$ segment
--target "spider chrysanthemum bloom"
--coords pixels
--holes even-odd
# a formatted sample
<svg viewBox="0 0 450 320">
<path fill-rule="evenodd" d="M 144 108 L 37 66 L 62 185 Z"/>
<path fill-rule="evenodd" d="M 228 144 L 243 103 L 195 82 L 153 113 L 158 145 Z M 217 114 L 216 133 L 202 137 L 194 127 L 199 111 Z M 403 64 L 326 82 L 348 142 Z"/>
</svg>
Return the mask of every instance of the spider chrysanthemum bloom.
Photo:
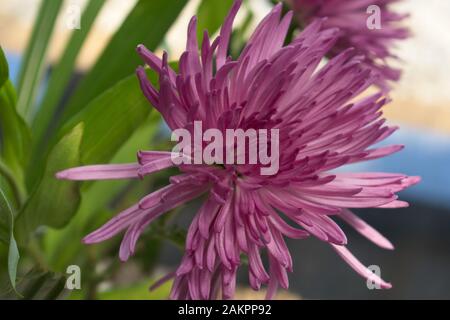
<svg viewBox="0 0 450 320">
<path fill-rule="evenodd" d="M 334 56 L 351 47 L 355 49 L 358 54 L 365 55 L 364 63 L 381 75 L 377 85 L 385 88 L 388 86 L 387 81 L 397 81 L 400 77 L 401 71 L 388 65 L 387 59 L 396 58 L 392 53 L 392 47 L 395 41 L 407 38 L 410 33 L 408 29 L 400 25 L 401 21 L 408 15 L 396 13 L 390 6 L 399 0 L 287 0 L 293 9 L 300 25 L 306 25 L 317 19 L 327 18 L 324 23 L 324 27 L 340 29 L 338 40 L 328 54 Z"/>
<path fill-rule="evenodd" d="M 184 128 L 192 133 L 194 121 L 201 121 L 203 127 L 217 129 L 222 132 L 227 129 L 279 129 L 279 169 L 274 175 L 261 175 L 261 164 L 180 164 L 180 174 L 171 177 L 169 185 L 146 196 L 135 205 L 121 213 L 84 239 L 87 244 L 103 241 L 125 231 L 119 254 L 122 260 L 127 260 L 134 251 L 138 237 L 150 223 L 166 212 L 204 194 L 206 198 L 188 229 L 184 256 L 176 272 L 171 294 L 172 299 L 196 299 L 233 298 L 237 273 L 243 255 L 248 257 L 249 283 L 254 290 L 268 284 L 268 298 L 272 297 L 278 286 L 288 288 L 288 273 L 293 270 L 291 256 L 283 238 L 302 239 L 311 235 L 331 245 L 345 261 L 363 277 L 370 278 L 384 288 L 391 287 L 363 266 L 346 248 L 346 236 L 335 221 L 341 219 L 379 246 L 392 249 L 390 242 L 352 213 L 347 208 L 404 208 L 407 203 L 397 200 L 395 193 L 417 182 L 419 178 L 389 173 L 337 173 L 332 170 L 344 165 L 383 157 L 400 150 L 401 146 L 369 148 L 393 133 L 397 128 L 386 126 L 379 109 L 387 102 L 381 92 L 357 101 L 357 96 L 376 81 L 376 75 L 361 64 L 361 57 L 356 57 L 351 50 L 343 52 L 317 71 L 319 63 L 335 42 L 338 35 L 337 29 L 323 29 L 320 21 L 313 22 L 288 46 L 283 45 L 292 14 L 281 17 L 281 6 L 276 6 L 258 26 L 238 59 L 234 60 L 227 55 L 233 21 L 241 3 L 237 1 L 233 6 L 217 38 L 211 43 L 206 32 L 200 49 L 197 44 L 195 16 L 189 24 L 187 47 L 180 59 L 178 73 L 169 67 L 166 54 L 162 60 L 142 46 L 138 46 L 138 51 L 148 66 L 159 73 L 159 91 L 151 85 L 142 67 L 137 72 L 144 94 L 161 114 L 171 130 Z M 172 152 L 139 151 L 137 164 L 97 165 L 71 169 L 58 173 L 59 178 L 77 180 L 136 178 L 173 166 Z"/>
</svg>

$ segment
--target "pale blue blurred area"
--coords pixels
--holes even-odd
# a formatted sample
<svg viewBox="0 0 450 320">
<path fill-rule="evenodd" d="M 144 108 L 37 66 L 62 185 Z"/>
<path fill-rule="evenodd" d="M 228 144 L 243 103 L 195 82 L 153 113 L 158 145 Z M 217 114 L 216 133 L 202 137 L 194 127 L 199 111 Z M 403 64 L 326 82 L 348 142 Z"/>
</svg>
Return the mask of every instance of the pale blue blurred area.
<svg viewBox="0 0 450 320">
<path fill-rule="evenodd" d="M 347 170 L 354 171 L 376 171 L 402 173 L 421 176 L 422 180 L 419 184 L 408 189 L 402 192 L 401 196 L 410 201 L 417 200 L 435 206 L 450 208 L 450 172 L 449 168 L 450 160 L 450 138 L 449 136 L 428 132 L 424 130 L 402 126 L 399 130 L 386 140 L 379 145 L 381 146 L 395 144 L 401 144 L 405 145 L 405 149 L 393 155 L 380 159 L 348 166 Z"/>
<path fill-rule="evenodd" d="M 5 50 L 5 55 L 9 65 L 9 68 L 10 78 L 15 86 L 17 86 L 19 67 L 20 67 L 21 59 L 20 55 L 6 51 Z"/>
<path fill-rule="evenodd" d="M 17 88 L 18 82 L 19 73 L 20 69 L 21 61 L 22 56 L 16 53 L 5 51 L 5 55 L 9 65 L 9 76 L 15 88 Z M 36 102 L 39 103 L 42 99 L 44 95 L 48 82 L 48 73 L 44 73 L 44 79 L 43 77 L 38 93 Z"/>
</svg>

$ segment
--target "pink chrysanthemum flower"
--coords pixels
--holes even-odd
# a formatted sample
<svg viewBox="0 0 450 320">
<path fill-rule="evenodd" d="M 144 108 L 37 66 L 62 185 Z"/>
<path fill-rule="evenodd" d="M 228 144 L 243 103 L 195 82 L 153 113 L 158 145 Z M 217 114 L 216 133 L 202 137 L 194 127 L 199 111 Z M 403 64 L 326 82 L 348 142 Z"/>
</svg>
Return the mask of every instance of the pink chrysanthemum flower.
<svg viewBox="0 0 450 320">
<path fill-rule="evenodd" d="M 188 30 L 187 49 L 180 58 L 178 74 L 169 67 L 166 53 L 162 60 L 142 46 L 138 46 L 138 51 L 148 66 L 159 74 L 159 90 L 152 86 L 141 67 L 137 71 L 143 92 L 171 129 L 186 128 L 192 131 L 194 121 L 202 121 L 204 127 L 222 130 L 228 128 L 279 129 L 279 172 L 270 176 L 261 175 L 259 165 L 179 165 L 180 174 L 171 177 L 169 185 L 146 196 L 135 205 L 124 211 L 85 238 L 86 243 L 101 242 L 125 231 L 120 250 L 120 260 L 127 260 L 134 251 L 138 237 L 150 223 L 166 212 L 204 194 L 207 198 L 193 220 L 188 231 L 183 259 L 174 276 L 171 299 L 198 299 L 233 298 L 237 273 L 242 254 L 248 257 L 250 287 L 258 290 L 263 284 L 268 285 L 268 299 L 274 295 L 278 286 L 288 289 L 288 273 L 293 271 L 291 256 L 283 238 L 302 239 L 311 235 L 331 245 L 356 272 L 385 288 L 391 286 L 363 266 L 346 248 L 346 236 L 335 221 L 340 219 L 348 223 L 364 236 L 383 248 L 392 249 L 391 243 L 347 208 L 403 208 L 408 204 L 398 200 L 395 193 L 417 182 L 419 178 L 389 173 L 337 173 L 332 170 L 344 165 L 383 157 L 400 150 L 401 145 L 370 149 L 372 145 L 391 135 L 397 129 L 385 125 L 380 109 L 386 102 L 382 92 L 356 101 L 359 94 L 374 83 L 376 76 L 361 64 L 363 58 L 355 56 L 352 50 L 344 51 L 318 70 L 319 63 L 336 41 L 339 32 L 335 29 L 322 29 L 321 21 L 312 22 L 290 45 L 283 45 L 293 13 L 288 13 L 281 20 L 281 6 L 276 6 L 258 26 L 238 59 L 233 61 L 227 54 L 233 21 L 241 4 L 237 0 L 225 21 L 218 37 L 211 43 L 206 32 L 199 52 L 196 35 L 196 17 L 191 20 Z M 136 164 L 86 166 L 59 172 L 58 178 L 76 180 L 139 178 L 156 171 L 174 166 L 170 152 L 140 151 Z"/>
<path fill-rule="evenodd" d="M 390 9 L 390 5 L 399 0 L 287 0 L 295 12 L 300 25 L 306 25 L 317 19 L 327 18 L 324 23 L 324 27 L 331 28 L 339 28 L 340 30 L 338 41 L 330 51 L 328 56 L 334 56 L 351 47 L 356 49 L 357 53 L 365 56 L 364 63 L 381 75 L 377 85 L 383 87 L 387 87 L 386 80 L 397 81 L 400 77 L 401 71 L 389 66 L 386 60 L 389 58 L 395 58 L 390 49 L 395 41 L 407 38 L 410 34 L 408 29 L 399 25 L 399 24 L 407 15 L 397 13 Z M 379 27 L 374 24 L 373 14 L 379 14 Z M 380 11 L 371 11 L 372 7 Z"/>
</svg>

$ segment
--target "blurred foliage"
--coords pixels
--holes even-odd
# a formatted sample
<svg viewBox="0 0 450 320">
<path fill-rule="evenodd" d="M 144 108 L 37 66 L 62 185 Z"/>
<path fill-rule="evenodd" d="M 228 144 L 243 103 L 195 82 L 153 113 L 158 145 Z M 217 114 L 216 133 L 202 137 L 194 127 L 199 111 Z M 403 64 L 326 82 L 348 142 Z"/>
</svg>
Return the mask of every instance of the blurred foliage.
<svg viewBox="0 0 450 320">
<path fill-rule="evenodd" d="M 172 283 L 170 280 L 154 290 L 149 290 L 149 288 L 153 283 L 153 281 L 148 279 L 142 282 L 122 287 L 115 288 L 103 291 L 98 293 L 97 299 L 102 300 L 149 300 L 147 299 L 156 300 L 164 300 L 168 297 Z M 79 300 L 85 297 L 79 292 L 73 292 L 69 298 L 73 300 Z"/>
<path fill-rule="evenodd" d="M 7 267 L 9 279 L 8 285 L 5 287 L 12 287 L 13 292 L 17 294 L 15 281 L 17 272 L 17 268 L 20 256 L 18 250 L 17 243 L 15 239 L 14 232 L 14 216 L 13 211 L 10 205 L 6 196 L 0 188 L 0 225 L 1 237 L 2 241 L 6 243 L 8 247 L 7 260 Z"/>
<path fill-rule="evenodd" d="M 17 289 L 20 293 L 20 296 L 12 291 L 0 291 L 0 299 L 25 299 L 48 300 L 54 300 L 64 298 L 70 293 L 65 288 L 66 278 L 64 275 L 46 271 L 45 271 L 36 268 L 31 270 L 22 277 L 19 277 L 17 281 Z"/>
<path fill-rule="evenodd" d="M 48 44 L 53 33 L 54 28 L 63 0 L 52 0 L 54 1 L 43 0 L 41 6 L 26 50 L 24 56 L 19 76 L 18 89 L 18 102 L 17 109 L 27 122 L 30 122 L 34 110 L 33 108 L 35 104 L 43 75 L 45 70 L 45 57 L 49 47 Z"/>
</svg>

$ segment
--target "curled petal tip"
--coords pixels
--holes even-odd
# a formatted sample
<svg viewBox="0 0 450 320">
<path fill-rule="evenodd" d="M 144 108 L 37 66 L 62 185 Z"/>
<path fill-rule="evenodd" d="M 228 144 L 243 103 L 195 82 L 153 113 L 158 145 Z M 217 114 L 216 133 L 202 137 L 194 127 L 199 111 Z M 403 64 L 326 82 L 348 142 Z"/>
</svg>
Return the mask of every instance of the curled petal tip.
<svg viewBox="0 0 450 320">
<path fill-rule="evenodd" d="M 59 171 L 61 172 L 57 172 L 55 175 L 56 178 L 59 179 L 67 179 L 68 177 L 68 175 L 66 171 Z"/>
<path fill-rule="evenodd" d="M 276 9 L 277 11 L 281 10 L 282 6 L 282 5 L 281 1 L 280 3 L 276 4 L 274 8 L 274 12 Z"/>
<path fill-rule="evenodd" d="M 89 237 L 90 236 L 86 236 L 86 237 L 82 239 L 82 243 L 86 244 L 90 244 L 95 243 L 91 241 Z"/>
<path fill-rule="evenodd" d="M 96 238 L 95 232 L 92 233 L 87 235 L 82 239 L 82 243 L 90 245 L 88 244 L 95 244 L 99 242 Z"/>
<path fill-rule="evenodd" d="M 127 262 L 129 257 L 127 256 L 119 256 L 119 260 L 123 263 Z"/>
<path fill-rule="evenodd" d="M 147 48 L 142 44 L 138 44 L 136 47 L 136 51 L 139 52 L 141 52 L 145 49 Z"/>
<path fill-rule="evenodd" d="M 410 179 L 410 185 L 414 185 L 420 182 L 423 179 L 419 176 L 411 176 Z"/>
<path fill-rule="evenodd" d="M 391 283 L 385 283 L 381 285 L 381 288 L 384 289 L 391 289 L 393 287 Z"/>
</svg>

